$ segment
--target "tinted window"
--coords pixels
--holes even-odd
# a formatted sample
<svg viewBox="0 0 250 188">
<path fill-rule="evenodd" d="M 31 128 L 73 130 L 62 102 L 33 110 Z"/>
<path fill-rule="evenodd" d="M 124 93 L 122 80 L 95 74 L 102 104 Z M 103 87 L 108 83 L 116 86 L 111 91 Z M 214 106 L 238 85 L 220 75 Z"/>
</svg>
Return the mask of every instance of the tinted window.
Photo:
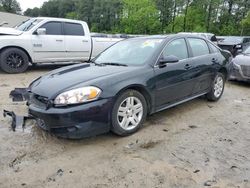
<svg viewBox="0 0 250 188">
<path fill-rule="evenodd" d="M 219 49 L 212 44 L 210 43 L 208 43 L 209 46 L 212 52 L 212 53 L 216 53 L 219 52 Z"/>
<path fill-rule="evenodd" d="M 62 24 L 59 22 L 49 22 L 40 27 L 42 28 L 46 28 L 46 35 L 62 35 Z"/>
<path fill-rule="evenodd" d="M 210 53 L 209 50 L 207 43 L 203 40 L 202 39 L 190 38 L 188 40 L 189 42 L 194 56 L 200 56 L 205 55 Z"/>
<path fill-rule="evenodd" d="M 179 39 L 175 40 L 169 43 L 165 49 L 164 48 L 163 54 L 164 59 L 166 56 L 173 55 L 179 58 L 180 60 L 188 58 L 188 53 L 186 43 L 184 39 Z"/>
<path fill-rule="evenodd" d="M 84 32 L 83 27 L 81 24 L 69 23 L 65 23 L 64 25 L 64 29 L 65 35 L 71 35 L 80 36 L 84 36 Z"/>
</svg>

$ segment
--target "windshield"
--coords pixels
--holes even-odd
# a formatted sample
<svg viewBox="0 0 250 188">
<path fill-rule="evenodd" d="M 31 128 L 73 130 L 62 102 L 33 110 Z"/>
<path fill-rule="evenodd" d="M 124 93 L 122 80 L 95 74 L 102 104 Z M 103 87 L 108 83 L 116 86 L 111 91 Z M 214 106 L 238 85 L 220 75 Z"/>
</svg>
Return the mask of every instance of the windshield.
<svg viewBox="0 0 250 188">
<path fill-rule="evenodd" d="M 248 54 L 250 54 L 250 45 L 248 48 L 247 47 L 243 53 Z"/>
<path fill-rule="evenodd" d="M 117 63 L 127 65 L 141 65 L 145 63 L 149 57 L 151 57 L 157 48 L 159 48 L 163 40 L 164 39 L 148 39 L 142 38 L 144 39 L 137 39 L 125 40 L 118 43 L 109 48 L 98 56 L 95 61 L 95 62 L 100 64 L 105 63 Z"/>
<path fill-rule="evenodd" d="M 225 42 L 229 42 L 238 43 L 242 43 L 243 39 L 242 37 L 227 37 L 222 41 Z"/>
<path fill-rule="evenodd" d="M 30 20 L 25 21 L 16 27 L 17 30 L 24 31 L 28 31 L 40 22 L 43 20 L 39 19 L 31 18 L 33 19 L 28 19 Z"/>
</svg>

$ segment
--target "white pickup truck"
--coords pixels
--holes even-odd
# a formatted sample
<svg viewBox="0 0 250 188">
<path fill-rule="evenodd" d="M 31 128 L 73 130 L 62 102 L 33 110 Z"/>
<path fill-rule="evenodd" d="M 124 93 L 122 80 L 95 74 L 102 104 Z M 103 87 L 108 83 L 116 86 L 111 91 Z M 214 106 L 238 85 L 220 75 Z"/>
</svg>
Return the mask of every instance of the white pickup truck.
<svg viewBox="0 0 250 188">
<path fill-rule="evenodd" d="M 93 58 L 108 47 L 121 40 L 120 38 L 109 38 L 91 37 L 88 26 L 86 22 L 67 19 L 38 17 L 39 18 L 32 18 L 23 23 L 15 28 L 10 28 L 0 27 L 0 66 L 2 70 L 8 73 L 20 73 L 26 71 L 29 65 L 30 64 L 60 62 L 66 62 L 70 61 L 72 62 L 87 61 Z"/>
</svg>

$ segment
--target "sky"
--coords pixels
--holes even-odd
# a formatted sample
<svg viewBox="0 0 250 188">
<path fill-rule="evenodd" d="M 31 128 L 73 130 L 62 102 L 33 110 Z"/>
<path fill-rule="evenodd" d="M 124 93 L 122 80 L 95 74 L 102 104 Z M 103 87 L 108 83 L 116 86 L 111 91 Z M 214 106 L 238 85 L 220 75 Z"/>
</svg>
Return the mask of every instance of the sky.
<svg viewBox="0 0 250 188">
<path fill-rule="evenodd" d="M 22 11 L 24 12 L 26 9 L 31 8 L 37 7 L 40 8 L 45 1 L 48 1 L 46 0 L 17 0 L 20 4 Z"/>
</svg>

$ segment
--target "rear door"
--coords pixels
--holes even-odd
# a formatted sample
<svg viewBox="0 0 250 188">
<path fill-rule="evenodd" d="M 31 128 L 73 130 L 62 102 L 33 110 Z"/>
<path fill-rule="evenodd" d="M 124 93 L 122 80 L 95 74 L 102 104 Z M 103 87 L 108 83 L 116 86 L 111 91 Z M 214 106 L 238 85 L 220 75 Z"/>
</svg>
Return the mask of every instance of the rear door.
<svg viewBox="0 0 250 188">
<path fill-rule="evenodd" d="M 37 35 L 35 32 L 32 36 L 32 41 L 34 56 L 34 60 L 37 62 L 50 62 L 64 60 L 66 56 L 65 43 L 64 36 L 62 32 L 62 23 L 60 22 L 55 21 L 51 21 L 46 23 L 39 27 L 40 28 L 45 28 L 46 30 L 46 34 L 44 35 Z"/>
<path fill-rule="evenodd" d="M 91 52 L 91 40 L 90 36 L 86 36 L 83 25 L 79 23 L 75 23 L 65 22 L 63 27 L 64 29 L 65 39 L 65 43 L 67 56 L 67 60 L 77 61 L 78 60 L 85 61 L 83 60 L 88 60 Z"/>
<path fill-rule="evenodd" d="M 155 67 L 156 83 L 155 99 L 157 108 L 159 110 L 173 103 L 183 100 L 188 97 L 192 94 L 193 82 L 194 77 L 193 76 L 193 63 L 189 56 L 188 50 L 186 42 L 184 38 L 178 38 L 180 39 L 175 39 L 167 44 L 167 45 L 163 51 L 161 58 L 171 55 L 173 55 L 179 58 L 179 62 L 175 63 L 168 63 L 165 67 L 161 68 L 159 67 Z"/>
<path fill-rule="evenodd" d="M 192 90 L 193 95 L 199 94 L 207 91 L 210 87 L 213 80 L 214 74 L 214 67 L 213 65 L 219 62 L 219 57 L 215 54 L 210 52 L 209 46 L 205 40 L 198 38 L 187 38 L 188 44 L 190 48 L 192 56 L 192 61 L 196 71 L 195 72 L 194 79 L 195 77 L 193 88 L 193 92 Z"/>
</svg>

